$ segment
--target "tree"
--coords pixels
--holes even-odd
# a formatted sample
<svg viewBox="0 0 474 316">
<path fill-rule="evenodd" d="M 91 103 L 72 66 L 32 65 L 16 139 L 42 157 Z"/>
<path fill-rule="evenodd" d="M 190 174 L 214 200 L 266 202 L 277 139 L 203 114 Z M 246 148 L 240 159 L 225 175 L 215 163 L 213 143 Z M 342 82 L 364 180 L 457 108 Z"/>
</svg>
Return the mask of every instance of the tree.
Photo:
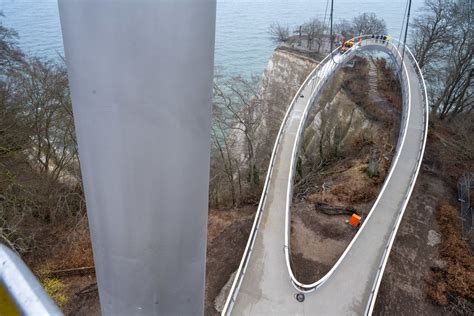
<svg viewBox="0 0 474 316">
<path fill-rule="evenodd" d="M 314 19 L 309 22 L 304 24 L 302 27 L 303 32 L 307 35 L 308 43 L 308 49 L 312 50 L 312 43 L 314 42 L 317 46 L 317 52 L 319 53 L 325 37 L 326 26 L 324 24 L 320 19 Z"/>
<path fill-rule="evenodd" d="M 340 34 L 346 38 L 350 38 L 361 35 L 372 35 L 370 34 L 382 35 L 387 33 L 386 25 L 384 20 L 379 18 L 373 13 L 363 13 L 353 18 L 352 21 L 345 20 L 345 19 L 335 24 L 334 29 L 336 34 Z"/>
<path fill-rule="evenodd" d="M 79 170 L 79 166 L 67 77 L 64 65 L 34 58 L 27 58 L 16 45 L 17 36 L 14 31 L 3 26 L 0 21 L 0 240 L 19 252 L 26 252 L 37 246 L 31 230 L 40 220 L 44 224 L 53 223 L 56 218 L 81 218 L 85 212 L 84 197 Z"/>
<path fill-rule="evenodd" d="M 445 58 L 445 65 L 440 73 L 443 79 L 444 85 L 439 96 L 433 106 L 433 111 L 437 113 L 442 120 L 450 114 L 455 115 L 466 111 L 470 111 L 474 108 L 473 87 L 472 82 L 474 77 L 473 64 L 474 37 L 472 33 L 472 23 L 471 10 L 467 1 L 459 1 L 453 3 L 450 7 L 450 15 L 453 21 L 452 36 L 448 38 L 447 45 L 450 49 L 450 53 Z"/>
<path fill-rule="evenodd" d="M 353 27 L 351 22 L 347 20 L 344 19 L 334 25 L 334 33 L 339 34 L 345 37 L 345 38 L 349 38 L 353 36 L 354 35 L 353 31 Z"/>
<path fill-rule="evenodd" d="M 282 26 L 281 24 L 277 23 L 272 23 L 269 28 L 268 32 L 270 36 L 270 37 L 274 42 L 278 44 L 284 42 L 285 42 L 289 39 L 290 35 L 290 31 L 288 26 Z"/>
<path fill-rule="evenodd" d="M 373 13 L 363 13 L 356 17 L 352 21 L 352 32 L 354 36 L 363 35 L 378 34 L 382 35 L 387 33 L 386 25 L 384 20 L 379 18 Z"/>
<path fill-rule="evenodd" d="M 29 150 L 39 171 L 56 180 L 73 164 L 78 164 L 77 145 L 74 130 L 71 101 L 69 93 L 67 74 L 65 67 L 61 65 L 32 58 L 25 63 L 10 75 L 10 83 L 16 92 L 20 107 L 31 130 L 31 141 L 32 145 Z"/>
<path fill-rule="evenodd" d="M 4 27 L 0 19 L 0 75 L 5 75 L 6 72 L 13 67 L 17 66 L 23 59 L 24 56 L 20 49 L 18 48 L 17 43 L 18 34 L 14 30 Z M 0 10 L 0 18 L 4 16 Z"/>
<path fill-rule="evenodd" d="M 449 6 L 447 6 L 445 0 L 427 0 L 421 11 L 423 13 L 419 16 L 414 18 L 412 25 L 412 34 L 415 57 L 416 58 L 421 69 L 423 69 L 428 62 L 438 60 L 442 55 L 451 30 L 454 25 L 449 17 Z"/>
<path fill-rule="evenodd" d="M 259 84 L 257 78 L 247 79 L 238 76 L 232 78 L 215 80 L 214 91 L 212 137 L 211 182 L 210 192 L 212 193 L 211 200 L 216 201 L 226 199 L 222 197 L 228 190 L 233 205 L 237 205 L 249 197 L 256 195 L 260 184 L 260 168 L 258 162 L 258 156 L 261 140 L 258 130 L 262 123 L 264 114 L 261 104 L 261 97 L 258 91 Z"/>
<path fill-rule="evenodd" d="M 415 48 L 415 55 L 425 76 L 428 85 L 431 111 L 441 119 L 458 114 L 472 111 L 474 106 L 472 81 L 474 76 L 472 66 L 474 44 L 472 30 L 472 14 L 468 0 L 455 1 L 445 0 L 427 0 L 420 17 L 416 19 L 412 25 L 412 41 Z"/>
</svg>

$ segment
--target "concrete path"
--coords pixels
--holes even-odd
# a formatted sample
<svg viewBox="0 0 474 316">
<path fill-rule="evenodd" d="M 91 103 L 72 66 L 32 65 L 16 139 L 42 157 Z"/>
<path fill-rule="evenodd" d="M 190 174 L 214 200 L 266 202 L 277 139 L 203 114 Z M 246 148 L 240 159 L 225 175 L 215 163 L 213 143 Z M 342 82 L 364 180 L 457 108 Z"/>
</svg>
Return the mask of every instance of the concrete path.
<svg viewBox="0 0 474 316">
<path fill-rule="evenodd" d="M 285 219 L 287 192 L 293 146 L 297 138 L 298 127 L 303 117 L 304 110 L 310 98 L 313 85 L 309 82 L 294 105 L 285 124 L 269 184 L 268 193 L 251 255 L 241 281 L 241 287 L 236 286 L 235 304 L 233 299 L 229 299 L 228 309 L 223 312 L 237 315 L 360 315 L 365 313 L 385 248 L 407 196 L 407 192 L 418 166 L 418 156 L 423 145 L 424 135 L 424 105 L 422 95 L 422 89 L 412 64 L 407 62 L 406 65 L 409 78 L 410 92 L 411 106 L 408 110 L 409 114 L 406 136 L 400 144 L 400 158 L 393 162 L 393 175 L 386 180 L 386 188 L 379 197 L 374 210 L 343 260 L 328 280 L 313 292 L 307 294 L 304 302 L 300 303 L 294 298 L 297 292 L 290 279 L 284 253 L 285 237 Z M 353 55 L 349 54 L 345 57 L 338 55 L 334 61 L 330 59 L 318 73 L 319 78 L 328 77 Z M 394 54 L 398 54 L 394 49 L 367 39 L 358 50 L 381 50 Z M 315 86 L 313 93 L 320 93 L 327 80 L 319 86 Z"/>
</svg>

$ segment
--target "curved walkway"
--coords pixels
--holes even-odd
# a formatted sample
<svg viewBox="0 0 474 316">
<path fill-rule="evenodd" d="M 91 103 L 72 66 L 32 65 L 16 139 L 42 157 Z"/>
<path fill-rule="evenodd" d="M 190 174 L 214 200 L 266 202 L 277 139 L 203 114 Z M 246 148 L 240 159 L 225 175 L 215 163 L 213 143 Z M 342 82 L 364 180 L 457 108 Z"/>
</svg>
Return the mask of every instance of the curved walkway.
<svg viewBox="0 0 474 316">
<path fill-rule="evenodd" d="M 385 44 L 368 39 L 358 45 L 345 54 L 326 58 L 304 83 L 290 105 L 277 138 L 264 190 L 251 235 L 243 258 L 222 314 L 249 315 L 293 315 L 297 314 L 326 315 L 359 315 L 371 312 L 388 254 L 416 178 L 423 154 L 426 135 L 426 110 L 424 96 L 424 87 L 417 74 L 417 70 L 410 60 L 410 53 L 405 54 L 403 70 L 404 85 L 403 94 L 405 103 L 398 149 L 389 174 L 373 208 L 355 237 L 342 256 L 330 272 L 317 283 L 309 285 L 302 284 L 293 278 L 288 259 L 290 253 L 288 235 L 292 185 L 294 158 L 309 108 L 332 76 L 341 66 L 352 58 L 357 50 L 374 50 L 388 52 L 400 65 L 401 55 L 394 44 Z M 307 293 L 304 302 L 298 302 L 294 297 L 298 291 Z"/>
</svg>

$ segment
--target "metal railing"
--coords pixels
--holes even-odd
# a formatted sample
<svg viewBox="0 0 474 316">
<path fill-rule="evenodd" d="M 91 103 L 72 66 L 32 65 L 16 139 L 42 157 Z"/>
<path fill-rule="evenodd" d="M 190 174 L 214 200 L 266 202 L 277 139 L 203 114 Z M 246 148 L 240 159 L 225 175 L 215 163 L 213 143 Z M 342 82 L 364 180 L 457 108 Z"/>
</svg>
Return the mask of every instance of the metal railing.
<svg viewBox="0 0 474 316">
<path fill-rule="evenodd" d="M 458 183 L 458 200 L 460 203 L 460 215 L 462 230 L 463 237 L 467 238 L 474 230 L 474 214 L 471 197 L 471 191 L 474 186 L 474 172 L 465 172 L 461 178 Z"/>
<path fill-rule="evenodd" d="M 290 236 L 292 191 L 293 191 L 293 179 L 295 171 L 298 151 L 300 143 L 306 122 L 306 117 L 312 104 L 311 99 L 308 103 L 305 109 L 304 118 L 300 121 L 300 125 L 297 134 L 297 138 L 294 144 L 287 190 L 286 216 L 285 239 L 285 256 L 289 275 L 292 283 L 299 292 L 305 293 L 312 292 L 328 280 L 341 263 L 352 247 L 368 221 L 377 205 L 393 173 L 394 168 L 397 164 L 400 153 L 399 149 L 404 144 L 411 103 L 411 94 L 409 90 L 409 85 L 402 84 L 402 91 L 403 95 L 408 97 L 403 98 L 404 104 L 402 114 L 402 123 L 400 127 L 400 134 L 397 146 L 397 153 L 388 174 L 384 184 L 373 206 L 366 219 L 357 233 L 346 248 L 343 253 L 333 266 L 322 278 L 315 282 L 310 284 L 305 284 L 298 281 L 293 273 L 290 262 L 291 253 L 289 240 Z M 367 49 L 374 47 L 379 50 L 387 51 L 398 63 L 398 58 L 401 60 L 402 56 L 396 47 L 390 41 L 375 40 L 367 39 L 371 36 L 363 36 L 364 39 L 358 47 Z M 402 72 L 409 80 L 406 68 Z M 403 77 L 401 77 L 401 82 L 406 83 Z M 384 45 L 391 45 L 392 50 Z M 322 89 L 324 85 L 319 88 Z M 394 54 L 398 54 L 398 57 Z"/>
<path fill-rule="evenodd" d="M 4 245 L 0 244 L 0 287 L 4 288 L 20 314 L 29 316 L 42 315 L 63 315 L 62 313 L 52 300 L 46 293 L 37 279 L 18 255 Z M 0 307 L 0 314 L 3 314 L 1 305 Z"/>
<path fill-rule="evenodd" d="M 289 274 L 293 285 L 299 292 L 310 292 L 326 281 L 336 269 L 362 230 L 367 220 L 363 224 L 354 238 L 331 270 L 322 278 L 313 284 L 307 285 L 298 282 L 292 272 L 290 263 L 289 230 L 289 212 L 292 199 L 293 179 L 297 151 L 310 107 L 319 96 L 323 88 L 331 78 L 335 71 L 347 62 L 357 49 L 367 44 L 377 45 L 379 49 L 385 46 L 380 44 L 392 45 L 401 61 L 401 54 L 392 42 L 379 40 L 375 41 L 367 40 L 371 35 L 358 37 L 363 39 L 363 43 L 358 43 L 344 54 L 335 56 L 340 62 L 334 61 L 334 55 L 339 51 L 340 47 L 337 48 L 323 59 L 308 76 L 295 95 L 287 110 L 277 135 L 270 162 L 262 194 L 249 238 L 244 253 L 222 312 L 223 316 L 229 314 L 231 311 L 243 279 L 254 245 L 266 200 L 269 184 L 282 135 L 288 121 L 288 116 L 301 93 L 311 81 L 311 95 L 307 103 L 298 128 L 297 137 L 294 143 L 287 192 L 285 240 L 284 250 Z M 399 151 L 404 141 L 408 124 L 411 101 L 410 85 L 402 84 L 402 95 L 408 95 L 408 101 L 405 97 L 402 115 L 402 122 L 397 151 L 396 162 L 399 156 Z M 393 171 L 395 163 L 391 167 L 389 173 L 382 189 L 384 190 Z M 383 192 L 382 190 L 367 218 L 369 218 Z M 378 273 L 383 271 L 387 259 L 383 259 Z M 404 72 L 409 80 L 405 65 L 403 61 Z M 377 276 L 375 285 L 378 290 L 379 281 Z M 394 54 L 390 49 L 384 48 L 388 52 Z M 424 142 L 421 153 L 421 158 L 424 151 Z M 399 225 L 395 225 L 394 229 L 395 233 Z M 385 248 L 389 252 L 390 245 Z M 405 82 L 402 76 L 400 82 Z M 427 127 L 427 116 L 425 119 Z M 426 141 L 426 135 L 423 140 Z M 412 188 L 408 191 L 411 193 Z M 386 256 L 384 252 L 383 258 Z"/>
</svg>

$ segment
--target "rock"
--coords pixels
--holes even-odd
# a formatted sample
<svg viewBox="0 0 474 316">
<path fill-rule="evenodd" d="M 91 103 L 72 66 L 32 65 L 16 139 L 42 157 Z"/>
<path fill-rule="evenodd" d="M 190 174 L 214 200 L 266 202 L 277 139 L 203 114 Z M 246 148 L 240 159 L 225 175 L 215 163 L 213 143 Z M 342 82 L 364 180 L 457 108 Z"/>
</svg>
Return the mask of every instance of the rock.
<svg viewBox="0 0 474 316">
<path fill-rule="evenodd" d="M 427 244 L 430 246 L 434 246 L 438 245 L 441 241 L 441 235 L 437 232 L 433 230 L 429 230 L 427 240 L 428 238 L 428 240 Z"/>
<path fill-rule="evenodd" d="M 220 313 L 221 313 L 224 307 L 225 303 L 230 291 L 237 271 L 235 271 L 230 277 L 229 279 L 219 293 L 214 302 L 214 308 Z"/>
</svg>

